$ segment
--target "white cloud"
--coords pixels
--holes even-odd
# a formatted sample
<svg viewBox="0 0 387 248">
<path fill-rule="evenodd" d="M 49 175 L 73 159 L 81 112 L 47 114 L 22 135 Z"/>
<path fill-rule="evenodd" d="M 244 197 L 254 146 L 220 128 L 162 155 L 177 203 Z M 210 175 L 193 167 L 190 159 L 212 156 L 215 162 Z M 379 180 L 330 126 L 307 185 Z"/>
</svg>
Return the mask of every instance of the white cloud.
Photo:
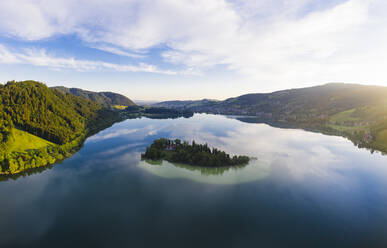
<svg viewBox="0 0 387 248">
<path fill-rule="evenodd" d="M 0 1 L 0 13 L 1 17 L 0 28 L 3 34 L 7 35 L 20 37 L 29 40 L 34 40 L 48 37 L 52 35 L 55 31 L 54 26 L 41 9 L 41 7 L 38 1 L 21 1 L 19 6 L 19 1 Z"/>
<path fill-rule="evenodd" d="M 11 52 L 4 46 L 0 44 L 0 63 L 6 63 L 11 64 L 16 63 L 20 63 L 20 60 Z"/>
<path fill-rule="evenodd" d="M 17 4 L 11 1 L 1 1 L 0 6 L 0 34 L 28 40 L 37 40 L 64 34 L 75 34 L 92 47 L 125 56 L 144 59 L 143 55 L 136 52 L 160 46 L 166 48 L 160 54 L 165 61 L 173 64 L 187 67 L 187 73 L 195 72 L 218 65 L 225 65 L 228 69 L 248 76 L 252 81 L 281 84 L 307 83 L 334 81 L 384 80 L 385 74 L 381 65 L 385 62 L 387 51 L 386 44 L 387 36 L 383 30 L 387 23 L 382 10 L 387 10 L 382 0 L 333 0 L 329 1 L 299 0 L 290 1 L 286 0 L 236 0 L 232 1 L 220 0 L 162 0 L 120 0 L 112 1 L 60 0 L 56 1 L 42 0 L 18 0 Z M 54 61 L 43 53 L 28 54 L 24 60 L 36 64 L 52 63 L 67 68 L 107 68 L 128 71 L 159 71 L 155 67 L 144 64 L 134 67 L 98 62 L 54 59 Z M 16 60 L 12 56 L 1 51 L 3 59 Z"/>
<path fill-rule="evenodd" d="M 137 64 L 139 65 L 117 64 L 100 61 L 82 60 L 71 58 L 56 57 L 47 53 L 45 49 L 26 49 L 22 52 L 15 52 L 11 51 L 3 45 L 0 44 L 0 63 L 27 64 L 37 66 L 42 66 L 57 69 L 73 69 L 79 71 L 87 71 L 108 70 L 124 72 L 145 72 L 171 75 L 186 74 L 186 71 L 181 71 L 163 70 L 153 65 L 142 63 Z"/>
<path fill-rule="evenodd" d="M 139 129 L 119 129 L 119 130 L 109 133 L 98 134 L 91 137 L 87 139 L 88 142 L 92 141 L 96 141 L 109 139 L 123 136 L 127 136 L 127 135 L 135 133 L 139 131 Z"/>
<path fill-rule="evenodd" d="M 133 53 L 128 52 L 118 48 L 106 45 L 96 45 L 98 46 L 93 46 L 93 48 L 104 51 L 115 54 L 128 57 L 135 58 L 146 58 L 147 56 L 143 54 Z"/>
</svg>

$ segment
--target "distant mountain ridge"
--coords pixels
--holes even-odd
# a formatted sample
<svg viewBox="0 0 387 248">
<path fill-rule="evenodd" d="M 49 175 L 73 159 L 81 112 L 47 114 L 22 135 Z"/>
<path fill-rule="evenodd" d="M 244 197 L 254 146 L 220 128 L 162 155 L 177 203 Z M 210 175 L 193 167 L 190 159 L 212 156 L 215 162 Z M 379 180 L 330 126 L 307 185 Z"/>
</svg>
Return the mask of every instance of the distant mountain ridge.
<svg viewBox="0 0 387 248">
<path fill-rule="evenodd" d="M 104 106 L 111 106 L 115 105 L 126 106 L 135 106 L 136 104 L 131 100 L 125 96 L 117 93 L 109 92 L 94 92 L 81 89 L 77 88 L 69 88 L 61 86 L 55 86 L 57 87 L 52 87 L 50 88 L 55 89 L 61 92 L 66 94 L 66 93 L 85 98 L 93 101 Z"/>
<path fill-rule="evenodd" d="M 138 105 L 143 106 L 150 106 L 158 103 L 161 101 L 153 100 L 138 100 L 134 99 L 133 102 Z"/>
<path fill-rule="evenodd" d="M 377 86 L 369 86 L 354 84 L 332 83 L 319 86 L 295 89 L 285 90 L 269 93 L 246 94 L 235 98 L 230 98 L 217 105 L 215 111 L 227 114 L 235 114 L 258 115 L 265 113 L 270 113 L 277 118 L 284 118 L 284 115 L 307 115 L 310 117 L 315 115 L 332 114 L 337 112 L 370 104 L 374 104 L 387 98 L 387 87 Z"/>
<path fill-rule="evenodd" d="M 157 106 L 192 110 L 196 112 L 204 112 L 220 114 L 261 116 L 264 112 L 280 118 L 282 114 L 290 113 L 298 114 L 301 112 L 311 114 L 315 113 L 322 114 L 327 114 L 347 109 L 375 103 L 387 98 L 387 87 L 379 86 L 370 86 L 355 84 L 333 83 L 323 85 L 303 88 L 284 90 L 268 93 L 253 93 L 227 99 L 223 101 L 209 100 L 205 99 L 196 101 L 171 101 L 161 102 L 153 105 Z"/>
<path fill-rule="evenodd" d="M 264 122 L 273 125 L 301 128 L 347 137 L 359 146 L 377 150 L 387 152 L 387 87 L 339 83 L 330 83 L 324 85 L 295 89 L 283 90 L 270 93 L 256 93 L 243 95 L 221 101 L 172 101 L 159 103 L 156 105 L 172 108 L 190 110 L 195 112 L 242 116 L 240 119 L 247 122 Z"/>
<path fill-rule="evenodd" d="M 220 101 L 211 99 L 204 99 L 200 100 L 193 100 L 179 101 L 181 100 L 167 101 L 161 102 L 151 105 L 155 107 L 159 107 L 172 108 L 182 110 L 189 110 L 195 112 L 204 112 L 208 111 Z"/>
</svg>

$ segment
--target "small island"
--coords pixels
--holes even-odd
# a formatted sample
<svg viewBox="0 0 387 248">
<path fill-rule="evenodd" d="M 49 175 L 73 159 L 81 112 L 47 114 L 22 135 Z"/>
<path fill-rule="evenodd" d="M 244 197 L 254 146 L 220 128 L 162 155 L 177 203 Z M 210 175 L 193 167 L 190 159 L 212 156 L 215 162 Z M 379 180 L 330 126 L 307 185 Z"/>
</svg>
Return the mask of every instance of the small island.
<svg viewBox="0 0 387 248">
<path fill-rule="evenodd" d="M 159 160 L 164 160 L 175 163 L 180 163 L 202 167 L 226 167 L 246 165 L 249 162 L 250 158 L 246 156 L 231 156 L 228 154 L 215 148 L 209 148 L 207 144 L 198 144 L 193 141 L 191 145 L 186 141 L 182 141 L 178 139 L 173 140 L 162 138 L 156 140 L 147 148 L 145 153 L 141 155 L 142 159 Z"/>
</svg>

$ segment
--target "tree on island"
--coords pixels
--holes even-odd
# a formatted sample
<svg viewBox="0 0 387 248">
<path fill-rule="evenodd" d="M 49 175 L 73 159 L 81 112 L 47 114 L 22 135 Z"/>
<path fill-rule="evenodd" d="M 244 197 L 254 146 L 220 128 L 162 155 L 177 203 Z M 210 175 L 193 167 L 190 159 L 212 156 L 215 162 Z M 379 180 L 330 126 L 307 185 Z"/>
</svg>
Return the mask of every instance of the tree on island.
<svg viewBox="0 0 387 248">
<path fill-rule="evenodd" d="M 215 148 L 209 148 L 207 144 L 198 144 L 193 140 L 191 145 L 186 141 L 182 141 L 178 139 L 174 140 L 162 138 L 156 140 L 146 149 L 145 153 L 141 155 L 143 159 L 159 160 L 163 159 L 170 162 L 181 163 L 203 167 L 217 167 L 238 166 L 247 164 L 249 162 L 250 158 L 246 156 L 231 156 L 228 154 Z"/>
</svg>

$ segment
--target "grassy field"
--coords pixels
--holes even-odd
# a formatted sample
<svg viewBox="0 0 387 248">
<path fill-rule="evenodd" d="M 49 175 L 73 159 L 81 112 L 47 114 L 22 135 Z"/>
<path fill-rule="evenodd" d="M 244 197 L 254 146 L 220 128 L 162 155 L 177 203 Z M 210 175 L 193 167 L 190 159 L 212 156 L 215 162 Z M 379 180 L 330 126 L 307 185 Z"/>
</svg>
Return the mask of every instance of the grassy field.
<svg viewBox="0 0 387 248">
<path fill-rule="evenodd" d="M 363 131 L 368 130 L 364 127 L 360 126 L 356 127 L 345 126 L 329 124 L 327 126 L 332 129 L 341 132 L 345 132 L 349 134 L 353 134 L 359 131 Z"/>
<path fill-rule="evenodd" d="M 346 111 L 340 112 L 330 117 L 330 118 L 329 122 L 335 124 L 333 123 L 351 122 L 355 122 L 361 120 L 353 115 L 356 109 L 351 109 Z"/>
<path fill-rule="evenodd" d="M 129 106 L 117 105 L 112 106 L 116 109 L 121 110 L 123 110 L 127 108 Z"/>
<path fill-rule="evenodd" d="M 378 132 L 375 138 L 374 144 L 376 149 L 379 150 L 383 151 L 387 151 L 387 130 L 383 130 L 383 131 Z"/>
<path fill-rule="evenodd" d="M 37 149 L 50 145 L 54 145 L 54 144 L 48 141 L 31 134 L 27 133 L 27 132 L 16 129 L 13 129 L 13 134 L 15 141 L 10 143 L 9 150 L 11 152 L 15 151 L 16 152 L 22 152 L 26 150 L 33 149 Z"/>
<path fill-rule="evenodd" d="M 360 131 L 365 131 L 369 129 L 369 125 L 365 122 L 362 122 L 361 119 L 356 116 L 355 115 L 355 109 L 349 109 L 351 110 L 344 111 L 336 114 L 330 117 L 327 126 L 331 128 L 340 132 L 345 132 L 349 134 L 353 134 Z"/>
</svg>

